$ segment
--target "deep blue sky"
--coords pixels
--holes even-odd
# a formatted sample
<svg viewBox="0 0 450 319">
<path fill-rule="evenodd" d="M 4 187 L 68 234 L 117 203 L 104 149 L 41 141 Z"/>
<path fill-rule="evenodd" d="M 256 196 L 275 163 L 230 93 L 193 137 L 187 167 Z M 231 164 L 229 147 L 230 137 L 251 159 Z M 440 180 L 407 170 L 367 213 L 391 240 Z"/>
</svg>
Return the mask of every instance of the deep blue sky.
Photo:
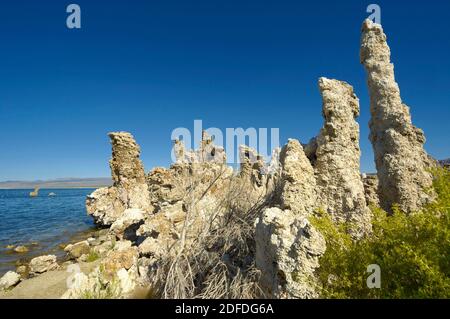
<svg viewBox="0 0 450 319">
<path fill-rule="evenodd" d="M 375 2 L 381 6 L 383 27 L 388 35 L 397 77 L 404 102 L 411 107 L 414 123 L 426 131 L 428 152 L 438 158 L 450 157 L 449 138 L 450 98 L 450 1 L 237 1 L 171 1 L 113 1 L 73 0 L 82 7 L 82 30 L 69 30 L 65 26 L 67 1 L 7 0 L 0 3 L 0 180 L 109 176 L 110 145 L 106 134 L 110 131 L 125 130 L 133 133 L 143 150 L 142 157 L 147 170 L 156 165 L 166 166 L 170 163 L 171 133 L 175 127 L 192 128 L 194 119 L 202 119 L 205 127 L 279 127 L 282 144 L 291 136 L 305 142 L 317 134 L 322 124 L 320 95 L 317 86 L 317 79 L 322 76 L 344 80 L 353 85 L 361 103 L 361 127 L 362 171 L 374 171 L 373 157 L 368 137 L 369 108 L 365 72 L 359 62 L 360 26 L 367 15 L 366 6 Z"/>
</svg>

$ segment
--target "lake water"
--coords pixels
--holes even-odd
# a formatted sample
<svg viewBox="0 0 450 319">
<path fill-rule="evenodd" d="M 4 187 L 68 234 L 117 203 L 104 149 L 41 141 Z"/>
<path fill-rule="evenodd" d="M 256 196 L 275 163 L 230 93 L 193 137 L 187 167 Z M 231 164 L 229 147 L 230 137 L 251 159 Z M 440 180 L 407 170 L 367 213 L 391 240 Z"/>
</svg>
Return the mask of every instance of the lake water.
<svg viewBox="0 0 450 319">
<path fill-rule="evenodd" d="M 40 189 L 38 197 L 32 198 L 28 194 L 33 190 L 0 190 L 0 276 L 7 271 L 15 269 L 14 263 L 20 259 L 27 259 L 47 253 L 55 254 L 59 256 L 63 254 L 58 245 L 66 243 L 76 235 L 86 231 L 92 230 L 94 226 L 92 218 L 86 214 L 85 201 L 86 195 L 90 194 L 94 189 Z M 10 249 L 6 249 L 6 245 L 24 245 L 30 249 L 29 253 L 23 254 L 12 253 Z M 56 193 L 54 197 L 47 196 L 52 192 Z"/>
</svg>

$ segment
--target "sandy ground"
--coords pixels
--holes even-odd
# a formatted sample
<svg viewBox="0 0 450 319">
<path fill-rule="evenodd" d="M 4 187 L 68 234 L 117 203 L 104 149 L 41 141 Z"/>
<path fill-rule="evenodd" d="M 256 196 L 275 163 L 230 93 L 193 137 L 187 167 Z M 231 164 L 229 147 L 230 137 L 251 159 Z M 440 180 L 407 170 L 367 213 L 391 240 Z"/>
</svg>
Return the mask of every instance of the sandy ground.
<svg viewBox="0 0 450 319">
<path fill-rule="evenodd" d="M 61 269 L 44 273 L 36 277 L 25 280 L 11 290 L 4 292 L 0 292 L 0 299 L 58 299 L 67 291 L 67 279 L 72 273 L 68 272 L 66 267 Z M 79 263 L 80 268 L 83 273 L 88 274 L 101 262 L 98 260 L 91 263 Z"/>
</svg>

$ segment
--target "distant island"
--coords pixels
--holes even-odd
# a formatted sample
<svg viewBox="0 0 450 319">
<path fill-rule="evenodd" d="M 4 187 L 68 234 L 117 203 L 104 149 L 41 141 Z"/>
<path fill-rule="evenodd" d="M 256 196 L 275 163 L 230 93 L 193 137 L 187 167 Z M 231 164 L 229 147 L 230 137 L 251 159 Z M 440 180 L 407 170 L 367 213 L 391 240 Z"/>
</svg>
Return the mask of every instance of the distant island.
<svg viewBox="0 0 450 319">
<path fill-rule="evenodd" d="M 0 189 L 33 189 L 37 187 L 44 189 L 72 188 L 96 188 L 108 186 L 112 185 L 112 181 L 110 177 L 104 178 L 63 178 L 51 180 L 22 181 L 6 181 L 0 182 Z"/>
</svg>

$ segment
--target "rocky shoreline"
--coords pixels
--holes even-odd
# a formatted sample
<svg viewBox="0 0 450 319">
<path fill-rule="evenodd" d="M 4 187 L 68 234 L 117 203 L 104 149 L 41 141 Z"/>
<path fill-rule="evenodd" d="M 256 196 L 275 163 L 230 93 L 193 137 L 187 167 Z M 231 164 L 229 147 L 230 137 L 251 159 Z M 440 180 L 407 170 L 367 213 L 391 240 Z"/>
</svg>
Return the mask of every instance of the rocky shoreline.
<svg viewBox="0 0 450 319">
<path fill-rule="evenodd" d="M 0 287 L 5 290 L 10 290 L 20 283 L 31 278 L 35 278 L 40 274 L 50 271 L 66 269 L 69 266 L 78 262 L 90 263 L 99 259 L 102 254 L 96 255 L 97 250 L 94 251 L 94 247 L 98 246 L 108 240 L 107 230 L 98 228 L 92 228 L 73 235 L 66 244 L 60 244 L 55 246 L 41 255 L 33 254 L 33 248 L 40 244 L 36 242 L 28 244 L 16 246 L 9 245 L 5 248 L 9 249 L 9 253 L 17 256 L 16 262 L 11 263 L 11 268 L 15 268 L 15 271 L 10 270 L 3 274 L 5 278 L 4 283 L 0 283 Z M 84 243 L 88 243 L 88 250 L 84 244 Z M 103 250 L 99 249 L 100 253 Z"/>
</svg>

